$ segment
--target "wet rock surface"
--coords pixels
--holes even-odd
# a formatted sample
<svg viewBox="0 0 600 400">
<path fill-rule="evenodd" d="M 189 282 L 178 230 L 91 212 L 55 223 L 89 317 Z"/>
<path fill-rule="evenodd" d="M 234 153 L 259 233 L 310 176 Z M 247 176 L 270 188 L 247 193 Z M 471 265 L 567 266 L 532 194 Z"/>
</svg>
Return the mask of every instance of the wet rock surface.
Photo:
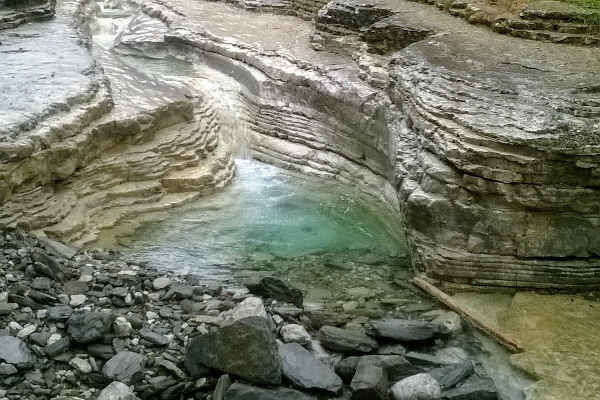
<svg viewBox="0 0 600 400">
<path fill-rule="evenodd" d="M 431 365 L 420 366 L 399 355 L 379 355 L 351 356 L 322 349 L 315 340 L 320 334 L 310 321 L 318 314 L 299 308 L 302 325 L 287 322 L 271 311 L 274 300 L 264 299 L 267 311 L 261 316 L 247 316 L 226 324 L 232 309 L 249 300 L 260 300 L 250 294 L 201 284 L 194 276 L 160 272 L 148 265 L 139 265 L 116 253 L 98 250 L 81 251 L 67 258 L 52 250 L 42 241 L 23 234 L 3 232 L 0 236 L 2 244 L 0 255 L 0 297 L 12 309 L 11 313 L 0 318 L 0 388 L 9 400 L 33 396 L 72 396 L 85 398 L 122 399 L 178 398 L 182 395 L 194 398 L 249 399 L 297 399 L 326 398 L 383 399 L 391 386 L 402 379 L 431 370 L 430 378 L 456 400 L 479 392 L 491 397 L 496 391 L 477 361 L 437 368 Z M 33 285 L 55 296 L 64 304 L 42 305 L 39 310 L 10 302 L 8 293 L 21 292 Z M 41 287 L 38 273 L 31 267 L 40 252 L 46 254 L 47 263 L 59 263 L 63 278 L 45 281 Z M 83 278 L 90 287 L 82 304 L 74 306 L 65 305 L 71 298 L 63 293 L 64 282 Z M 302 326 L 310 340 L 302 347 L 299 343 L 276 344 L 283 336 L 284 328 L 291 325 Z M 360 331 L 368 318 L 358 325 L 347 317 L 343 335 L 353 334 L 370 338 Z M 432 355 L 447 345 L 439 339 L 431 348 L 415 347 Z M 171 280 L 169 287 L 155 288 L 153 282 L 162 278 Z M 121 299 L 125 291 L 133 296 L 130 304 L 113 301 L 115 297 Z M 204 306 L 187 313 L 189 301 Z M 276 302 L 277 307 L 296 307 L 290 303 Z M 478 350 L 465 340 L 468 349 L 475 354 Z M 452 345 L 457 343 L 457 337 L 449 337 Z M 169 307 L 170 313 L 159 312 Z"/>
</svg>

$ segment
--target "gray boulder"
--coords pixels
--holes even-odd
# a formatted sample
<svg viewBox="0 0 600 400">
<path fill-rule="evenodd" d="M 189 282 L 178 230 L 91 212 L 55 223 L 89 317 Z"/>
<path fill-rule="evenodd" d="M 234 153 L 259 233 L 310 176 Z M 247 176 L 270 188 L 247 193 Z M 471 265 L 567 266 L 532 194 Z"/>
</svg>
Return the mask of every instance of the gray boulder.
<svg viewBox="0 0 600 400">
<path fill-rule="evenodd" d="M 122 382 L 127 385 L 129 385 L 138 381 L 142 378 L 142 371 L 146 363 L 146 357 L 141 354 L 125 350 L 118 353 L 105 363 L 102 372 L 106 378 Z"/>
<path fill-rule="evenodd" d="M 275 339 L 270 330 L 266 319 L 259 317 L 248 317 L 235 322 L 214 332 L 195 337 L 189 343 L 184 363 L 189 372 L 193 373 L 199 365 L 205 366 L 238 376 L 252 382 L 263 384 L 281 384 L 281 363 Z"/>
<path fill-rule="evenodd" d="M 350 353 L 369 353 L 377 349 L 378 343 L 373 339 L 361 332 L 348 330 L 343 329 L 331 326 L 322 326 L 319 332 L 319 339 L 322 345 L 327 348 L 336 351 Z"/>
<path fill-rule="evenodd" d="M 82 344 L 92 343 L 102 339 L 103 335 L 108 331 L 112 323 L 111 315 L 107 313 L 93 312 L 82 312 L 84 313 L 75 314 L 70 317 L 68 321 L 68 332 L 73 341 Z"/>
<path fill-rule="evenodd" d="M 438 333 L 438 325 L 433 323 L 415 320 L 397 319 L 384 319 L 380 320 L 369 321 L 365 326 L 369 335 L 378 338 L 392 339 L 401 342 L 420 342 L 432 340 Z"/>
<path fill-rule="evenodd" d="M 97 399 L 98 400 L 137 400 L 138 398 L 130 387 L 123 383 L 116 381 L 110 384 L 101 391 Z"/>
<path fill-rule="evenodd" d="M 315 398 L 299 391 L 285 388 L 272 389 L 268 389 L 256 387 L 238 383 L 233 383 L 225 394 L 224 400 L 315 400 Z"/>
<path fill-rule="evenodd" d="M 283 375 L 295 385 L 305 389 L 319 389 L 326 390 L 335 394 L 339 393 L 343 385 L 342 379 L 328 366 L 316 358 L 307 350 L 297 343 L 284 344 L 279 346 L 279 354 L 281 358 Z"/>
<path fill-rule="evenodd" d="M 391 387 L 391 391 L 395 400 L 435 400 L 441 398 L 441 389 L 437 381 L 429 374 L 422 373 L 404 379 L 396 383 Z"/>
<path fill-rule="evenodd" d="M 4 361 L 5 363 L 14 365 L 17 369 L 26 369 L 31 367 L 35 361 L 33 354 L 22 340 L 12 336 L 0 336 L 0 362 Z"/>
<path fill-rule="evenodd" d="M 351 383 L 351 387 L 353 391 L 352 400 L 386 400 L 388 392 L 388 379 L 386 370 L 382 366 L 380 362 L 373 358 L 363 358 L 359 363 Z"/>
<path fill-rule="evenodd" d="M 298 307 L 302 307 L 303 303 L 303 294 L 299 289 L 287 284 L 281 280 L 273 277 L 265 277 L 256 282 L 249 282 L 245 285 L 251 293 L 266 298 L 271 298 L 294 304 Z"/>
</svg>

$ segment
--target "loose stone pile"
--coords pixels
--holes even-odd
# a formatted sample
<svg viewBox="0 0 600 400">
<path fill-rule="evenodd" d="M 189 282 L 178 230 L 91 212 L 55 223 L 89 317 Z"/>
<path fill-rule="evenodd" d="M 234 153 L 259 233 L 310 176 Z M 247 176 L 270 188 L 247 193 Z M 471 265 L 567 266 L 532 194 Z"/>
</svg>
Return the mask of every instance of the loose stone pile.
<svg viewBox="0 0 600 400">
<path fill-rule="evenodd" d="M 202 399 L 309 399 L 313 398 L 386 399 L 390 390 L 393 399 L 497 399 L 496 389 L 479 364 L 471 360 L 467 350 L 455 347 L 461 332 L 460 320 L 456 314 L 437 310 L 421 315 L 427 321 L 386 318 L 378 320 L 364 319 L 342 322 L 335 326 L 322 325 L 323 320 L 303 311 L 302 292 L 275 278 L 266 278 L 248 285 L 251 294 L 201 284 L 195 277 L 160 272 L 140 263 L 133 263 L 114 253 L 100 250 L 77 252 L 59 243 L 10 232 L 0 236 L 0 399 L 155 399 L 189 398 Z"/>
</svg>

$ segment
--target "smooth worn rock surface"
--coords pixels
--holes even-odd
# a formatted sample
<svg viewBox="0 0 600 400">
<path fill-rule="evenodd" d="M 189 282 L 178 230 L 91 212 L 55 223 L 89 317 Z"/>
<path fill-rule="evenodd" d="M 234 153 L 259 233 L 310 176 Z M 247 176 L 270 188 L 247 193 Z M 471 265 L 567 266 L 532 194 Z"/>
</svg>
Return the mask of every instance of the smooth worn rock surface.
<svg viewBox="0 0 600 400">
<path fill-rule="evenodd" d="M 391 392 L 395 400 L 433 400 L 441 398 L 441 390 L 439 385 L 435 379 L 428 374 L 421 373 L 404 379 L 394 384 L 391 388 Z"/>
<path fill-rule="evenodd" d="M 289 380 L 295 385 L 305 389 L 317 389 L 326 390 L 335 394 L 341 391 L 343 383 L 340 377 L 336 375 L 332 368 L 326 365 L 315 357 L 307 350 L 297 343 L 289 343 L 278 346 L 281 361 L 283 376 Z"/>
<path fill-rule="evenodd" d="M 198 336 L 191 340 L 186 357 L 186 365 L 201 364 L 228 373 L 238 376 L 253 382 L 265 384 L 279 384 L 281 380 L 281 362 L 274 338 L 265 319 L 261 317 L 248 317 L 235 322 L 212 333 Z"/>
</svg>

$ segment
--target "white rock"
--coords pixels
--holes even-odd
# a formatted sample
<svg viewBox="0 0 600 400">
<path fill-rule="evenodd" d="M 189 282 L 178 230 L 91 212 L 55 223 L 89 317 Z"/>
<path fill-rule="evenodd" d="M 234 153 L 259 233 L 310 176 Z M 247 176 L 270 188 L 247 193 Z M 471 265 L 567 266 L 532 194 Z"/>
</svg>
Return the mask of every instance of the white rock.
<svg viewBox="0 0 600 400">
<path fill-rule="evenodd" d="M 8 325 L 8 328 L 12 330 L 16 330 L 19 331 L 23 329 L 23 328 L 20 324 L 15 321 L 11 321 Z"/>
<path fill-rule="evenodd" d="M 92 281 L 93 280 L 93 276 L 88 274 L 83 274 L 85 275 L 81 275 L 79 279 L 78 278 L 79 281 L 88 283 Z"/>
<path fill-rule="evenodd" d="M 125 317 L 119 316 L 121 317 L 117 317 L 113 323 L 113 330 L 116 335 L 120 337 L 127 337 L 131 334 L 132 330 L 132 327 Z"/>
<path fill-rule="evenodd" d="M 284 320 L 283 319 L 283 318 L 278 315 L 273 315 L 272 318 L 275 324 L 278 325 L 282 324 Z"/>
<path fill-rule="evenodd" d="M 254 297 L 249 297 L 237 305 L 226 318 L 225 324 L 230 324 L 240 319 L 253 316 L 257 316 L 267 318 L 266 310 L 265 310 L 263 302 L 260 298 Z"/>
<path fill-rule="evenodd" d="M 447 332 L 450 334 L 454 335 L 462 330 L 462 322 L 460 316 L 456 313 L 451 311 L 443 314 L 435 319 L 431 322 L 439 324 L 442 330 Z"/>
<path fill-rule="evenodd" d="M 311 338 L 309 334 L 303 326 L 298 324 L 290 324 L 281 328 L 280 333 L 284 342 L 289 343 L 297 343 L 302 345 L 306 345 L 310 342 Z"/>
<path fill-rule="evenodd" d="M 28 337 L 30 335 L 37 330 L 37 326 L 33 325 L 29 325 L 22 329 L 17 333 L 17 337 L 21 339 Z"/>
<path fill-rule="evenodd" d="M 128 386 L 118 381 L 114 381 L 109 385 L 102 390 L 98 396 L 97 400 L 136 400 L 137 398 L 135 394 L 132 389 Z"/>
<path fill-rule="evenodd" d="M 42 319 L 46 318 L 48 312 L 45 308 L 44 310 L 38 310 L 36 314 L 36 318 L 38 319 Z"/>
<path fill-rule="evenodd" d="M 84 304 L 88 297 L 82 294 L 77 294 L 79 295 L 71 295 L 69 305 L 73 307 L 77 307 Z"/>
<path fill-rule="evenodd" d="M 430 374 L 420 373 L 404 379 L 396 383 L 391 387 L 391 391 L 395 400 L 433 400 L 441 398 L 441 389 L 439 384 Z"/>
<path fill-rule="evenodd" d="M 8 303 L 8 292 L 0 292 L 0 302 L 6 303 L 7 301 Z"/>
<path fill-rule="evenodd" d="M 92 371 L 92 367 L 90 363 L 86 360 L 82 359 L 78 357 L 74 357 L 76 358 L 71 359 L 69 363 L 71 366 L 75 368 L 80 372 L 84 374 L 88 374 Z"/>
<path fill-rule="evenodd" d="M 165 277 L 160 277 L 155 279 L 152 283 L 153 287 L 155 290 L 159 290 L 167 287 L 171 285 L 172 281 L 169 279 Z"/>
</svg>

